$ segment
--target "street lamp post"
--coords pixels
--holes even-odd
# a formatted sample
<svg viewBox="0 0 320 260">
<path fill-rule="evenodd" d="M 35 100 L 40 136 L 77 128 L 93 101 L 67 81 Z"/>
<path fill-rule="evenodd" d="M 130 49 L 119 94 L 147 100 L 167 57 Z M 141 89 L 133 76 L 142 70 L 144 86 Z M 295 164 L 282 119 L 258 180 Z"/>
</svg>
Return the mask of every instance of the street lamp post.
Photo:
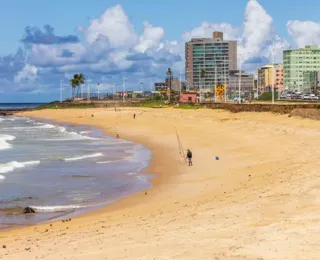
<svg viewBox="0 0 320 260">
<path fill-rule="evenodd" d="M 123 93 L 122 94 L 123 98 L 123 102 L 125 102 L 125 95 L 124 97 L 125 93 L 125 87 L 126 79 L 128 78 L 123 77 Z"/>
<path fill-rule="evenodd" d="M 60 103 L 62 103 L 62 90 L 63 80 L 60 80 Z"/>
<path fill-rule="evenodd" d="M 87 92 L 88 90 L 87 97 L 88 103 L 90 103 L 90 84 L 91 80 L 90 77 L 87 81 Z"/>
<path fill-rule="evenodd" d="M 99 86 L 100 88 L 100 84 L 98 81 L 97 86 L 98 96 L 98 100 L 100 100 L 100 90 Z"/>
<path fill-rule="evenodd" d="M 241 73 L 242 67 L 242 63 L 241 65 L 242 59 L 242 54 L 240 54 L 239 57 L 239 94 L 238 101 L 240 105 L 241 101 L 241 83 L 242 71 Z"/>
<path fill-rule="evenodd" d="M 216 104 L 217 101 L 216 89 L 217 81 L 217 64 L 215 61 L 215 69 L 214 84 L 214 98 Z"/>
<path fill-rule="evenodd" d="M 183 73 L 180 72 L 179 86 L 179 99 L 181 95 L 181 87 L 182 81 L 181 83 L 182 79 L 181 74 Z"/>
<path fill-rule="evenodd" d="M 274 63 L 275 58 L 274 57 L 274 47 L 272 50 L 272 63 L 273 61 L 272 68 L 272 104 L 274 104 L 274 73 L 275 63 L 274 65 L 275 61 Z"/>
</svg>

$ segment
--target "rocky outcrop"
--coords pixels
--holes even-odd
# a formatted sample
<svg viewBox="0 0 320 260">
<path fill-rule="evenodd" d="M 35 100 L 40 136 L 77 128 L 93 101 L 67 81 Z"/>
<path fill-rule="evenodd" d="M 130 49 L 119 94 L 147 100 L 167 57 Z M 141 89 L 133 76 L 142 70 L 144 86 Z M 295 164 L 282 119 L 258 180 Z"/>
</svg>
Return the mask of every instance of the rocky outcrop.
<svg viewBox="0 0 320 260">
<path fill-rule="evenodd" d="M 25 207 L 23 211 L 24 214 L 28 214 L 35 213 L 35 210 L 32 208 L 28 206 L 29 207 Z"/>
</svg>

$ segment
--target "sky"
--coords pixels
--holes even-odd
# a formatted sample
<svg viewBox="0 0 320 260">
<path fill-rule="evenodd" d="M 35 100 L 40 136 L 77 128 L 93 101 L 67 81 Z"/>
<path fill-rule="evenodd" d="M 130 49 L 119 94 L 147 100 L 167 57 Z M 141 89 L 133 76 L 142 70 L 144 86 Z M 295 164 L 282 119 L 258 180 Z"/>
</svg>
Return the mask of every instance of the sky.
<svg viewBox="0 0 320 260">
<path fill-rule="evenodd" d="M 184 76 L 184 43 L 194 37 L 211 37 L 213 31 L 223 31 L 225 39 L 238 41 L 239 60 L 246 71 L 253 72 L 260 66 L 273 61 L 282 63 L 282 51 L 311 44 L 320 45 L 320 24 L 317 20 L 320 1 L 316 0 L 293 1 L 283 0 L 201 0 L 194 1 L 170 0 L 153 1 L 141 0 L 67 0 L 44 1 L 40 0 L 0 0 L 0 30 L 1 34 L 0 51 L 0 102 L 49 102 L 60 98 L 60 83 L 63 79 L 63 99 L 70 96 L 69 79 L 76 73 L 83 73 L 87 79 L 91 79 L 93 91 L 99 82 L 101 91 L 111 91 L 113 83 L 121 91 L 125 82 L 125 89 L 150 90 L 154 82 L 164 80 L 166 71 L 170 66 L 175 77 Z"/>
</svg>

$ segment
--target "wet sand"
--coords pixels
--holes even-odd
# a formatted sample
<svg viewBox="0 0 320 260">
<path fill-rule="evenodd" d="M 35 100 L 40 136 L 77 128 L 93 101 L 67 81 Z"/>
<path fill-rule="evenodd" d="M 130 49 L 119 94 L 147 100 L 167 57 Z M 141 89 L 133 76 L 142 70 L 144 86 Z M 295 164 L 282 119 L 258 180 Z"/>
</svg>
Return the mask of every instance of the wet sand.
<svg viewBox="0 0 320 260">
<path fill-rule="evenodd" d="M 320 175 L 319 170 L 320 122 L 316 121 L 266 113 L 245 113 L 233 114 L 224 111 L 202 110 L 158 109 L 127 109 L 115 112 L 111 109 L 80 109 L 44 110 L 25 113 L 27 115 L 67 122 L 92 125 L 104 129 L 107 134 L 115 135 L 117 129 L 122 138 L 142 144 L 152 150 L 152 160 L 147 172 L 156 174 L 152 188 L 106 207 L 75 218 L 67 222 L 58 222 L 0 232 L 0 258 L 6 259 L 113 259 L 309 259 L 319 259 L 319 197 Z M 194 167 L 188 167 L 179 153 L 179 147 L 175 128 L 177 129 L 183 148 L 190 148 L 194 155 Z M 134 121 L 133 112 L 138 116 Z"/>
</svg>

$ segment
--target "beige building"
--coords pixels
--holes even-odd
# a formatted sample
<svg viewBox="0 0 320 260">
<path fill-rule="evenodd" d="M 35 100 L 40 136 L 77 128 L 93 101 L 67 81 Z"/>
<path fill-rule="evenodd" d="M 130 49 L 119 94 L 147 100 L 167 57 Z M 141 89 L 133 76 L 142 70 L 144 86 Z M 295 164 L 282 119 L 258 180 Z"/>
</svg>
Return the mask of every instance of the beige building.
<svg viewBox="0 0 320 260">
<path fill-rule="evenodd" d="M 258 69 L 258 88 L 260 93 L 271 91 L 273 86 L 276 91 L 280 91 L 280 92 L 284 91 L 284 74 L 283 65 L 281 64 L 268 64 Z"/>
<path fill-rule="evenodd" d="M 185 44 L 185 73 L 188 86 L 201 90 L 206 90 L 213 91 L 215 83 L 229 83 L 229 70 L 237 70 L 237 41 L 224 41 L 222 32 L 213 32 L 213 38 L 194 38 Z M 205 77 L 202 77 L 201 72 L 203 69 L 206 73 Z"/>
<path fill-rule="evenodd" d="M 171 89 L 174 91 L 179 92 L 180 90 L 180 86 L 182 91 L 186 89 L 186 85 L 187 85 L 185 81 L 181 81 L 181 85 L 180 83 L 180 79 L 178 78 L 172 78 L 171 85 Z M 154 83 L 154 87 L 156 91 L 166 91 L 170 84 L 168 78 L 166 78 L 165 82 L 156 82 Z"/>
<path fill-rule="evenodd" d="M 240 92 L 246 96 L 250 96 L 250 94 L 252 94 L 255 89 L 254 75 L 252 75 L 244 71 L 241 71 L 241 82 Z M 239 92 L 239 87 L 240 71 L 238 70 L 233 70 L 229 72 L 231 73 L 229 78 L 230 82 L 228 87 L 227 88 L 227 92 L 231 95 L 235 95 L 237 96 Z"/>
</svg>

